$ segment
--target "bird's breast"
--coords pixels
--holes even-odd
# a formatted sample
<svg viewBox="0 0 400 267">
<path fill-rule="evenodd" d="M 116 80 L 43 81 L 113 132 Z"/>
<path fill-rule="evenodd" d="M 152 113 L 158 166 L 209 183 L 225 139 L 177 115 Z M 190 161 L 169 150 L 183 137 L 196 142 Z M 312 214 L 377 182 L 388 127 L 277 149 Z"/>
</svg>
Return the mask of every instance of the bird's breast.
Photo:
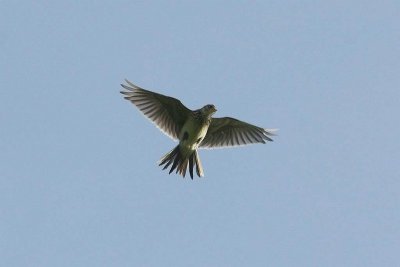
<svg viewBox="0 0 400 267">
<path fill-rule="evenodd" d="M 199 145 L 206 135 L 208 129 L 209 123 L 205 122 L 201 122 L 197 120 L 193 119 L 188 119 L 184 125 L 183 126 L 179 136 L 180 144 L 181 148 L 186 148 L 190 150 L 194 150 L 198 148 Z"/>
</svg>

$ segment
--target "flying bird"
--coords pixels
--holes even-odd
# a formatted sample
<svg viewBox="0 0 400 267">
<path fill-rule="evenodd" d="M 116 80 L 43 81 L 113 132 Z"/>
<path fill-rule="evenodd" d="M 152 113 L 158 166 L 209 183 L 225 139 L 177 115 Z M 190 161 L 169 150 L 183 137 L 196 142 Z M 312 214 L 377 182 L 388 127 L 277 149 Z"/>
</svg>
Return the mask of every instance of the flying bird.
<svg viewBox="0 0 400 267">
<path fill-rule="evenodd" d="M 157 93 L 146 90 L 134 84 L 127 80 L 125 84 L 120 84 L 127 91 L 121 91 L 125 99 L 130 101 L 162 131 L 171 138 L 180 141 L 178 145 L 160 159 L 159 166 L 165 165 L 163 170 L 171 166 L 169 173 L 175 171 L 185 177 L 188 165 L 191 179 L 193 179 L 193 170 L 195 166 L 197 175 L 200 177 L 204 176 L 203 168 L 198 153 L 198 148 L 211 148 L 228 147 L 244 145 L 255 143 L 267 143 L 264 141 L 274 141 L 270 138 L 275 135 L 274 133 L 275 129 L 265 129 L 230 117 L 214 118 L 212 116 L 217 110 L 214 105 L 208 104 L 201 108 L 196 110 L 190 110 L 177 99 Z"/>
</svg>

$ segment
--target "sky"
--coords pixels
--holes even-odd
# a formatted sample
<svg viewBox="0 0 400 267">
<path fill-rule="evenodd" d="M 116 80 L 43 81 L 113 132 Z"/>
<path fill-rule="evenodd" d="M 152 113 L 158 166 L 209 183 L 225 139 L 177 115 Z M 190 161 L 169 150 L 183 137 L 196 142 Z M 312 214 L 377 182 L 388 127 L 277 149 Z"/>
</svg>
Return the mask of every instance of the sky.
<svg viewBox="0 0 400 267">
<path fill-rule="evenodd" d="M 400 88 L 400 1 L 342 1 L 99 1 L 0 1 L 0 266 L 15 266 L 400 266 L 400 144 L 399 140 Z M 273 142 L 236 148 L 199 151 L 205 174 L 204 178 L 187 179 L 161 170 L 156 161 L 177 144 L 152 125 L 131 103 L 122 99 L 120 83 L 126 78 L 144 88 L 178 98 L 189 108 L 196 109 L 211 103 L 218 109 L 216 117 L 230 116 L 266 128 L 280 128 Z"/>
</svg>

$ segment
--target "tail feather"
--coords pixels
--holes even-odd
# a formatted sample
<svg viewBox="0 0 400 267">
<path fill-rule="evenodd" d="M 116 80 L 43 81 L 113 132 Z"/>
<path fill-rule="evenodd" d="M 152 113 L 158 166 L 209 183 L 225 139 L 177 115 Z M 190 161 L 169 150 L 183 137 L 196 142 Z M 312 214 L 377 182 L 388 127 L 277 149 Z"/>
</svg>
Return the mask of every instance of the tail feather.
<svg viewBox="0 0 400 267">
<path fill-rule="evenodd" d="M 191 177 L 193 177 L 193 166 L 194 162 L 193 159 L 194 161 L 193 157 L 189 157 L 189 172 Z"/>
<path fill-rule="evenodd" d="M 184 177 L 185 177 L 188 163 L 188 159 L 186 159 L 178 166 L 177 170 L 177 174 L 179 170 L 179 173 Z"/>
<path fill-rule="evenodd" d="M 196 168 L 197 175 L 200 177 L 204 176 L 202 165 L 198 154 L 196 149 L 196 151 L 191 155 L 195 154 L 194 155 L 194 156 Z"/>
<path fill-rule="evenodd" d="M 193 179 L 193 169 L 196 165 L 196 172 L 199 177 L 204 176 L 203 170 L 199 156 L 196 150 L 191 154 L 187 157 L 183 157 L 185 156 L 181 153 L 179 145 L 173 149 L 160 159 L 159 166 L 165 165 L 162 170 L 169 168 L 168 167 L 172 164 L 169 174 L 173 172 L 176 168 L 176 173 L 178 173 L 184 177 L 185 177 L 188 165 L 189 165 L 189 172 L 192 179 Z"/>
<path fill-rule="evenodd" d="M 172 171 L 173 173 L 173 171 L 180 163 L 182 159 L 179 155 L 181 154 L 179 153 L 177 153 L 173 162 L 173 164 L 169 172 L 170 175 Z"/>
<path fill-rule="evenodd" d="M 159 162 L 159 166 L 166 164 L 163 168 L 164 171 L 170 164 L 174 162 L 175 157 L 178 152 L 177 150 L 180 148 L 176 147 L 175 148 L 166 154 L 161 158 Z"/>
</svg>

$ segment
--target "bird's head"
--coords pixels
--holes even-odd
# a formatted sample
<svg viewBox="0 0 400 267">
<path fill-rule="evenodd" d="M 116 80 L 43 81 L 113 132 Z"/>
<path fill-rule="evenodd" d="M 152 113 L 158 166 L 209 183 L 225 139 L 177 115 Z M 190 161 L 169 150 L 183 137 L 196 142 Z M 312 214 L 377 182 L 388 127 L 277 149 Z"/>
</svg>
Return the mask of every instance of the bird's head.
<svg viewBox="0 0 400 267">
<path fill-rule="evenodd" d="M 201 107 L 201 111 L 203 114 L 210 115 L 214 114 L 217 110 L 214 105 L 210 104 L 207 104 L 209 105 L 205 105 L 202 109 Z"/>
</svg>

